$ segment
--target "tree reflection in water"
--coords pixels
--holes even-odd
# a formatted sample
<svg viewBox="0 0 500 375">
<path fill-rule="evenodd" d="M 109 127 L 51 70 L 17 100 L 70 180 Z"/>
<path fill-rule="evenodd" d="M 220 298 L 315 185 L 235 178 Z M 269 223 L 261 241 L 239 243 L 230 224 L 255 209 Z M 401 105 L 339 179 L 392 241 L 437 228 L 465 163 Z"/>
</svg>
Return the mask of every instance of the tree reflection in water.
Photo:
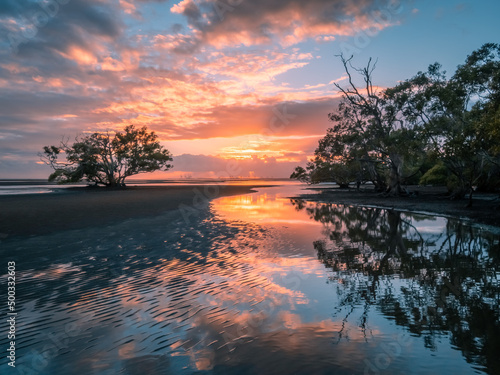
<svg viewBox="0 0 500 375">
<path fill-rule="evenodd" d="M 461 351 L 467 361 L 481 367 L 490 374 L 500 374 L 500 334 L 499 235 L 465 224 L 458 220 L 438 218 L 377 208 L 367 208 L 306 202 L 292 198 L 292 203 L 297 210 L 304 210 L 316 221 L 323 223 L 326 240 L 315 241 L 314 246 L 320 261 L 334 271 L 330 279 L 336 283 L 341 300 L 338 312 L 346 314 L 345 320 L 357 307 L 362 306 L 364 312 L 360 318 L 360 325 L 366 334 L 368 311 L 372 308 L 378 309 L 384 316 L 405 327 L 413 334 L 423 338 L 424 345 L 431 350 L 436 349 L 436 340 L 444 334 L 449 334 L 452 346 Z M 435 233 L 427 228 L 431 220 L 435 222 L 434 231 L 442 220 L 443 230 Z"/>
</svg>

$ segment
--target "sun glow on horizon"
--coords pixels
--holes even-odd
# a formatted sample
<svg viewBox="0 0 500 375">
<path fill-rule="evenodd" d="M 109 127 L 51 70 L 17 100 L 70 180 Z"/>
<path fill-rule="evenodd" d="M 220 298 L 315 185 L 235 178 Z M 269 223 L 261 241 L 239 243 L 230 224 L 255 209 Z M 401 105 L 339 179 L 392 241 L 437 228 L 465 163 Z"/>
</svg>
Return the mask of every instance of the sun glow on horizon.
<svg viewBox="0 0 500 375">
<path fill-rule="evenodd" d="M 294 169 L 293 163 L 304 163 L 331 124 L 327 116 L 338 106 L 340 95 L 334 84 L 347 85 L 349 80 L 335 55 L 345 50 L 354 55 L 354 65 L 359 68 L 371 57 L 380 59 L 375 73 L 377 89 L 394 85 L 438 60 L 449 70 L 463 61 L 463 57 L 483 43 L 486 35 L 497 35 L 498 28 L 492 17 L 500 11 L 498 2 L 483 2 L 465 7 L 457 0 L 447 5 L 427 4 L 394 8 L 393 2 L 381 3 L 371 0 L 339 4 L 335 0 L 241 2 L 218 13 L 215 0 L 166 2 L 147 0 L 123 0 L 112 2 L 74 0 L 60 6 L 56 14 L 49 14 L 47 23 L 30 28 L 37 33 L 28 36 L 29 19 L 12 0 L 6 0 L 7 7 L 0 15 L 0 32 L 20 37 L 6 40 L 0 54 L 0 80 L 2 123 L 0 131 L 0 172 L 6 176 L 46 177 L 49 169 L 37 163 L 41 145 L 57 143 L 61 136 L 72 138 L 82 133 L 101 131 L 122 131 L 127 125 L 146 126 L 157 133 L 162 143 L 175 155 L 184 156 L 177 164 L 183 168 L 171 173 L 216 174 L 221 163 L 235 159 L 247 164 L 245 175 L 252 171 L 258 176 L 286 177 Z M 469 38 L 458 45 L 448 42 L 456 39 L 456 32 L 435 22 L 437 15 L 444 21 L 463 25 Z M 185 164 L 188 154 L 196 158 L 197 164 Z M 400 43 L 403 38 L 415 40 L 410 44 Z M 200 172 L 199 164 L 208 169 Z"/>
</svg>

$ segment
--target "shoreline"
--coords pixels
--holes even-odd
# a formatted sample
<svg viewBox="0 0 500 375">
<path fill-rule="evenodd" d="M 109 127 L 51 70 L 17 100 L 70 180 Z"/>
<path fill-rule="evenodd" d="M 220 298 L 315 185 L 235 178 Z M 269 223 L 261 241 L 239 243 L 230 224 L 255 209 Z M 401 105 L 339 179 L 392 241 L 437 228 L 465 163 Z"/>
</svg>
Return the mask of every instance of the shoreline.
<svg viewBox="0 0 500 375">
<path fill-rule="evenodd" d="M 256 185 L 212 185 L 152 186 L 128 187 L 124 189 L 115 189 L 78 187 L 63 189 L 61 191 L 48 194 L 32 194 L 6 195 L 0 196 L 0 241 L 18 238 L 37 236 L 61 231 L 107 225 L 130 219 L 155 216 L 177 210 L 183 205 L 196 209 L 196 205 L 204 204 L 219 197 L 244 194 L 254 192 L 253 188 L 263 187 L 271 185 L 254 184 Z"/>
<path fill-rule="evenodd" d="M 468 199 L 456 200 L 451 200 L 445 196 L 447 188 L 433 187 L 419 187 L 415 186 L 408 189 L 419 194 L 408 197 L 385 197 L 370 189 L 362 189 L 358 192 L 354 189 L 325 188 L 317 187 L 308 188 L 313 192 L 301 194 L 290 199 L 301 199 L 313 202 L 322 203 L 372 207 L 432 215 L 436 215 L 464 220 L 479 224 L 483 224 L 500 228 L 500 201 L 495 194 L 476 193 L 473 199 L 473 205 L 469 208 L 465 207 L 468 202 Z"/>
<path fill-rule="evenodd" d="M 62 189 L 58 192 L 48 194 L 0 195 L 0 242 L 48 234 L 61 231 L 108 225 L 131 219 L 157 216 L 169 212 L 177 212 L 181 215 L 180 206 L 191 212 L 207 206 L 208 202 L 221 197 L 252 193 L 258 188 L 280 185 L 254 184 L 256 185 L 196 185 L 160 186 L 138 186 L 116 189 L 77 187 Z M 451 201 L 442 195 L 447 191 L 443 188 L 411 187 L 410 191 L 418 191 L 418 195 L 410 197 L 384 197 L 370 189 L 364 189 L 360 191 L 326 187 L 309 187 L 310 193 L 304 193 L 288 198 L 306 200 L 311 202 L 383 208 L 429 215 L 435 215 L 461 219 L 474 223 L 500 227 L 500 202 L 494 194 L 477 194 L 472 208 L 466 208 L 467 200 Z"/>
</svg>

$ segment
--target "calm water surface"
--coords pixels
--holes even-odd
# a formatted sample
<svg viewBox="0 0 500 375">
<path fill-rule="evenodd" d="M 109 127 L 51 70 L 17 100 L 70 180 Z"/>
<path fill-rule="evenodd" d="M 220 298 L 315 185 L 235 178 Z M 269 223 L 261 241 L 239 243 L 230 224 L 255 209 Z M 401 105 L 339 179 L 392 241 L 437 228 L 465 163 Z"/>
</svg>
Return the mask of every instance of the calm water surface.
<svg viewBox="0 0 500 375">
<path fill-rule="evenodd" d="M 261 189 L 256 194 L 219 198 L 187 222 L 175 212 L 154 218 L 129 220 L 112 226 L 65 232 L 2 243 L 1 258 L 17 261 L 17 373 L 36 374 L 439 374 L 500 374 L 499 267 L 499 233 L 449 219 L 371 208 L 358 208 L 287 199 L 293 186 Z M 6 335 L 0 336 L 1 348 L 7 347 Z M 2 318 L 0 332 L 8 331 Z M 4 274 L 0 286 L 6 290 Z M 0 366 L 6 368 L 5 356 Z"/>
</svg>

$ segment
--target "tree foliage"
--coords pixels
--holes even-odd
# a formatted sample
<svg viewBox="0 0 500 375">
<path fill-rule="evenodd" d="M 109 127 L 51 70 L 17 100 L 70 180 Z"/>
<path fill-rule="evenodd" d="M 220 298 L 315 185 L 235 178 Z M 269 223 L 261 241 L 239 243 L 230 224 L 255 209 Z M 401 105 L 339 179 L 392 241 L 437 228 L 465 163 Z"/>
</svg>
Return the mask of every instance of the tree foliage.
<svg viewBox="0 0 500 375">
<path fill-rule="evenodd" d="M 167 170 L 171 168 L 172 157 L 169 151 L 163 148 L 158 141 L 158 136 L 153 132 L 149 132 L 146 127 L 137 128 L 133 125 L 128 125 L 124 131 L 113 134 L 96 132 L 82 137 L 78 137 L 72 145 L 63 140 L 59 146 L 45 146 L 40 156 L 44 162 L 55 170 L 49 177 L 49 181 L 55 181 L 62 184 L 82 181 L 111 187 L 124 186 L 126 178 L 133 175 L 161 170 Z M 59 158 L 62 154 L 66 155 L 64 162 Z"/>
<path fill-rule="evenodd" d="M 486 175 L 491 174 L 494 162 L 499 156 L 496 146 L 500 140 L 497 136 L 498 130 L 494 115 L 499 111 L 500 79 L 500 45 L 490 43 L 484 45 L 467 57 L 466 62 L 459 66 L 451 78 L 447 79 L 439 64 L 431 65 L 427 72 L 421 73 L 399 85 L 392 90 L 405 94 L 409 98 L 404 108 L 405 115 L 414 123 L 422 127 L 428 144 L 453 176 L 453 180 L 456 181 L 453 196 L 459 198 L 468 192 L 470 200 L 475 187 L 485 181 L 494 182 Z"/>
<path fill-rule="evenodd" d="M 343 97 L 337 111 L 328 115 L 334 124 L 320 141 L 313 158 L 308 164 L 306 173 L 301 174 L 300 179 L 312 183 L 327 180 L 358 182 L 371 181 L 378 190 L 397 195 L 404 192 L 403 185 L 416 180 L 433 168 L 423 181 L 443 181 L 435 178 L 438 171 L 440 176 L 448 176 L 447 185 L 453 185 L 453 197 L 463 197 L 467 192 L 472 199 L 472 193 L 477 186 L 495 188 L 500 180 L 500 65 L 500 44 L 488 43 L 469 55 L 464 64 L 459 66 L 452 77 L 447 79 L 439 63 L 432 64 L 426 72 L 421 72 L 391 88 L 377 90 L 371 81 L 375 65 L 370 60 L 365 68 L 359 69 L 352 67 L 352 58 L 340 57 L 348 78 L 348 87 L 336 86 Z M 355 85 L 353 71 L 364 80 L 364 85 Z M 433 155 L 435 165 L 429 165 L 429 155 Z"/>
</svg>

